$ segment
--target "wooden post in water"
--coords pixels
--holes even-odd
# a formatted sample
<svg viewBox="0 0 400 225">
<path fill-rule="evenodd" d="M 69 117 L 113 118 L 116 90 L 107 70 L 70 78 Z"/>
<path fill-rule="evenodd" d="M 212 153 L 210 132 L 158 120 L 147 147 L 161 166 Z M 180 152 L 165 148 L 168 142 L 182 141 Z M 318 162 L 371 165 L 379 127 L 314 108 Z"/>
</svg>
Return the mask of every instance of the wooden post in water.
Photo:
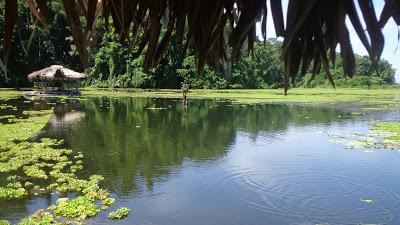
<svg viewBox="0 0 400 225">
<path fill-rule="evenodd" d="M 189 90 L 189 85 L 186 83 L 182 83 L 182 88 L 181 86 L 183 97 L 183 106 L 186 107 L 188 106 L 188 99 L 187 94 Z"/>
</svg>

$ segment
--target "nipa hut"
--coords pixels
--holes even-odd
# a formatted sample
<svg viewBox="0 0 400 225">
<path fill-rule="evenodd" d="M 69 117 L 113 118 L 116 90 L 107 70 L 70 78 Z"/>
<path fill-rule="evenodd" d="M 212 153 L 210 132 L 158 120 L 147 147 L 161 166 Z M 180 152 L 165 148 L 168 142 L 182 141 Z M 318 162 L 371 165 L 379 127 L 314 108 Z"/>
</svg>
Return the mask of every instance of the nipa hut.
<svg viewBox="0 0 400 225">
<path fill-rule="evenodd" d="M 85 80 L 86 76 L 83 74 L 64 67 L 59 65 L 52 65 L 52 66 L 36 71 L 28 75 L 28 80 L 31 81 L 38 90 L 48 91 L 49 90 L 55 90 L 60 91 L 77 89 L 81 86 L 81 82 Z"/>
</svg>

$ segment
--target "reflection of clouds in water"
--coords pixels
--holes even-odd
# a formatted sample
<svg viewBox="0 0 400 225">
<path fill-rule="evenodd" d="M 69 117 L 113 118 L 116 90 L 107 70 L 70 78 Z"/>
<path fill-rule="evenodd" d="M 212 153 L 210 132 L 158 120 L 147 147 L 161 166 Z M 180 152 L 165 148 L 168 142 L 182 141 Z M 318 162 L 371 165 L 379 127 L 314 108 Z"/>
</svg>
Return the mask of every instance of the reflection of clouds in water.
<svg viewBox="0 0 400 225">
<path fill-rule="evenodd" d="M 325 149 L 314 151 L 320 140 L 324 135 L 313 135 L 309 132 L 302 133 L 296 128 L 296 132 L 288 134 L 280 144 L 280 148 L 274 148 L 276 143 L 266 144 L 264 139 L 264 148 L 260 148 L 256 143 L 261 140 L 253 140 L 246 134 L 238 134 L 235 142 L 240 144 L 233 147 L 232 153 L 228 156 L 225 165 L 225 175 L 221 176 L 221 185 L 229 189 L 236 194 L 235 197 L 251 208 L 276 216 L 291 217 L 296 221 L 304 221 L 312 224 L 326 222 L 330 224 L 356 224 L 361 221 L 366 223 L 389 224 L 393 216 L 391 211 L 400 207 L 400 194 L 395 190 L 361 177 L 357 177 L 358 173 L 340 165 L 323 161 L 332 159 Z M 359 200 L 370 196 L 377 203 L 370 205 Z M 300 143 L 297 149 L 294 143 Z M 288 143 L 288 148 L 284 147 Z M 325 148 L 330 148 L 325 144 Z"/>
<path fill-rule="evenodd" d="M 216 105 L 213 101 L 193 100 L 186 114 L 182 115 L 180 104 L 167 99 L 157 100 L 143 98 L 105 99 L 94 98 L 73 107 L 77 112 L 71 112 L 67 106 L 57 108 L 52 127 L 72 127 L 73 129 L 59 130 L 59 137 L 66 137 L 66 142 L 74 151 L 81 151 L 92 159 L 85 160 L 85 170 L 91 175 L 93 171 L 106 177 L 104 185 L 117 195 L 117 199 L 134 210 L 134 220 L 117 221 L 122 224 L 204 224 L 211 225 L 230 224 L 284 224 L 313 224 L 330 222 L 334 224 L 380 223 L 388 221 L 390 214 L 381 208 L 392 209 L 398 205 L 398 193 L 388 188 L 388 182 L 380 184 L 376 178 L 381 173 L 397 167 L 386 164 L 387 160 L 379 157 L 364 159 L 365 163 L 373 162 L 377 165 L 371 169 L 371 164 L 361 164 L 360 155 L 345 150 L 329 142 L 326 133 L 320 130 L 347 130 L 368 123 L 355 119 L 346 119 L 341 111 L 333 108 L 303 107 L 291 107 L 276 105 L 252 105 L 245 107 L 227 107 L 222 103 L 212 109 L 204 107 L 204 102 Z M 368 205 L 359 199 L 372 199 L 376 204 Z M 167 110 L 147 110 L 154 106 L 168 108 Z M 400 174 L 388 174 L 386 180 L 397 178 Z M 86 108 L 86 116 L 77 113 Z M 73 114 L 65 116 L 65 111 Z M 373 160 L 383 160 L 378 163 Z M 399 183 L 393 179 L 393 184 Z"/>
</svg>

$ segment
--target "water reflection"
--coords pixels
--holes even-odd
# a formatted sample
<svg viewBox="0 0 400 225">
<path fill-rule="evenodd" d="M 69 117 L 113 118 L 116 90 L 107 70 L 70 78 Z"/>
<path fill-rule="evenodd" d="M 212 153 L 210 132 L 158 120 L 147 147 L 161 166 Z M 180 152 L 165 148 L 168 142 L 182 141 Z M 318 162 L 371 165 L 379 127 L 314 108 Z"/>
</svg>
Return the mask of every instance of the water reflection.
<svg viewBox="0 0 400 225">
<path fill-rule="evenodd" d="M 61 101 L 33 104 L 24 103 L 24 109 L 45 109 L 54 107 L 54 114 L 42 133 L 38 138 L 45 137 L 65 139 L 66 147 L 85 153 L 84 168 L 81 175 L 86 176 L 96 173 L 105 176 L 105 187 L 115 194 L 118 206 L 127 206 L 133 209 L 134 214 L 125 220 L 112 222 L 114 224 L 201 225 L 238 224 L 361 224 L 400 224 L 400 194 L 396 189 L 400 184 L 399 156 L 392 153 L 379 152 L 372 154 L 346 150 L 341 145 L 330 143 L 327 135 L 316 131 L 323 130 L 351 132 L 358 129 L 368 129 L 369 122 L 352 118 L 350 114 L 334 108 L 258 104 L 250 105 L 239 105 L 228 101 L 208 100 L 192 100 L 186 111 L 179 99 L 123 98 L 90 98 Z M 40 208 L 44 208 L 54 200 L 51 195 L 20 202 L 1 205 L 0 217 L 17 219 Z M 105 223 L 105 214 L 101 213 L 88 224 Z M 375 205 L 366 204 L 360 199 L 374 199 Z M 386 115 L 375 113 L 373 120 Z"/>
<path fill-rule="evenodd" d="M 277 141 L 282 133 L 286 132 L 290 124 L 300 126 L 307 124 L 328 124 L 339 119 L 344 113 L 336 109 L 310 108 L 276 105 L 233 105 L 229 102 L 210 100 L 204 100 L 192 101 L 187 112 L 182 106 L 180 100 L 137 98 L 96 98 L 79 102 L 71 101 L 69 105 L 73 109 L 85 110 L 85 114 L 78 113 L 80 122 L 66 132 L 57 134 L 60 138 L 64 138 L 68 146 L 76 151 L 82 151 L 91 158 L 85 161 L 85 174 L 90 174 L 94 171 L 106 177 L 106 185 L 114 192 L 123 195 L 142 190 L 138 185 L 139 180 L 144 180 L 147 189 L 152 189 L 155 181 L 168 179 L 170 173 L 179 173 L 182 163 L 186 160 L 192 160 L 198 163 L 208 163 L 219 158 L 224 157 L 235 142 L 236 132 L 248 132 L 254 139 L 258 136 L 267 136 L 271 137 L 270 141 Z M 54 121 L 65 121 L 65 116 L 71 117 L 70 112 L 64 115 L 60 112 L 53 117 Z M 55 134 L 50 126 L 46 133 Z"/>
</svg>

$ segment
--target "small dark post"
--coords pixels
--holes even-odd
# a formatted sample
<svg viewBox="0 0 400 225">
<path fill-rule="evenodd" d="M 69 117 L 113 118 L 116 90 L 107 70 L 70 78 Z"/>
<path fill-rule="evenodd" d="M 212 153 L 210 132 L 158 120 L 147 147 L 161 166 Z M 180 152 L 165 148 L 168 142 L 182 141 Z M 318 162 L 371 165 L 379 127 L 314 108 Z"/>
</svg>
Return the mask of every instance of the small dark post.
<svg viewBox="0 0 400 225">
<path fill-rule="evenodd" d="M 189 85 L 187 83 L 183 83 L 181 89 L 182 89 L 183 99 L 183 103 L 184 107 L 187 107 L 188 105 L 188 99 L 187 94 L 189 90 Z"/>
</svg>

